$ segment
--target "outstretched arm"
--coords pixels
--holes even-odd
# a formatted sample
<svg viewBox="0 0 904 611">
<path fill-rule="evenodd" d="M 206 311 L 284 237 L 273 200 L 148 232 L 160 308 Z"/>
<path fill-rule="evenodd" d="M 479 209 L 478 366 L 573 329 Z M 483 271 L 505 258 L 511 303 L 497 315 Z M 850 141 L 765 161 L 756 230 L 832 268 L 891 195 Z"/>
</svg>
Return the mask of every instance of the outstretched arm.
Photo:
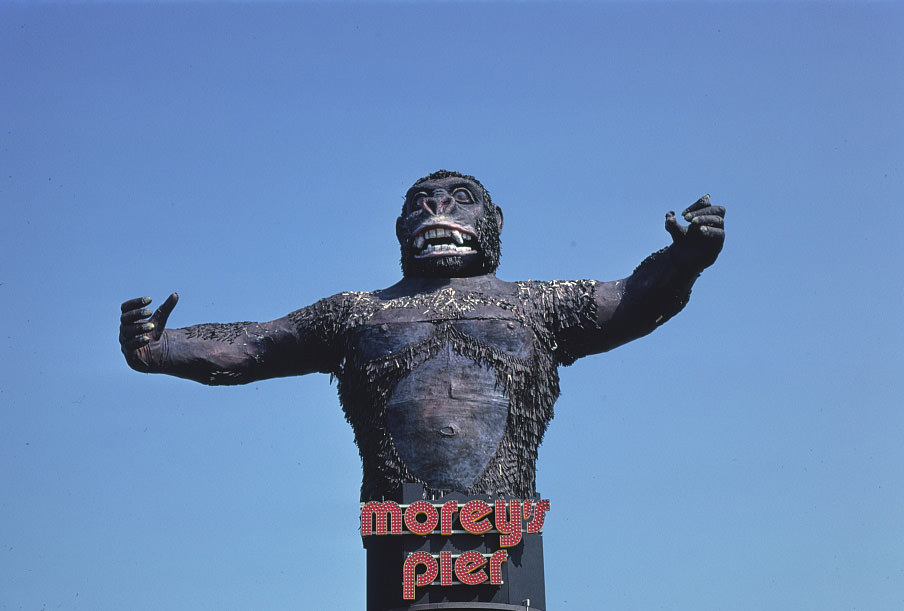
<svg viewBox="0 0 904 611">
<path fill-rule="evenodd" d="M 212 385 L 241 384 L 267 378 L 295 375 L 330 369 L 328 356 L 331 352 L 313 332 L 307 332 L 288 317 L 265 323 L 246 322 L 225 324 L 206 324 L 178 329 L 166 329 L 166 323 L 179 298 L 174 292 L 153 314 L 145 307 L 151 303 L 149 296 L 125 301 L 121 307 L 120 344 L 127 363 L 135 370 L 148 373 L 164 373 Z"/>
<path fill-rule="evenodd" d="M 671 210 L 666 216 L 665 228 L 672 237 L 672 244 L 645 259 L 628 278 L 612 282 L 595 283 L 594 296 L 596 311 L 596 326 L 592 329 L 583 326 L 566 330 L 566 341 L 570 346 L 570 352 L 576 356 L 603 352 L 648 334 L 680 311 L 688 301 L 692 286 L 703 269 L 714 263 L 724 244 L 724 207 L 712 205 L 707 194 L 681 213 L 689 225 L 681 225 Z"/>
</svg>

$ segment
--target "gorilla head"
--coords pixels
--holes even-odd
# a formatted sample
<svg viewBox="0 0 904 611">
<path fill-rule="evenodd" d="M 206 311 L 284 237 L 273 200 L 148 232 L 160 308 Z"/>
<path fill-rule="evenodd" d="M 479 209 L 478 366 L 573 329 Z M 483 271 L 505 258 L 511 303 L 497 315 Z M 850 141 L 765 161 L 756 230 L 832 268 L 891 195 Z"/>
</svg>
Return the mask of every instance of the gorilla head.
<svg viewBox="0 0 904 611">
<path fill-rule="evenodd" d="M 401 259 L 403 274 L 407 277 L 462 277 L 493 273 L 498 266 L 500 257 L 500 232 L 503 222 L 502 210 L 491 202 L 490 195 L 476 178 L 456 172 L 441 170 L 420 179 L 408 190 L 402 212 L 396 223 L 396 233 L 401 246 Z"/>
</svg>

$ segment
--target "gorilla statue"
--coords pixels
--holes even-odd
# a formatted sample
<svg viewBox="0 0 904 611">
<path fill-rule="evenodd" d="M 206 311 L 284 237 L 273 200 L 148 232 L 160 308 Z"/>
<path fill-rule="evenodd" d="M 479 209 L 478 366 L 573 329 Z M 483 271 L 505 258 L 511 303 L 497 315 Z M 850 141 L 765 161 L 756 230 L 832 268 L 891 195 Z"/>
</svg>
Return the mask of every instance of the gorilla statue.
<svg viewBox="0 0 904 611">
<path fill-rule="evenodd" d="M 669 211 L 664 223 L 673 243 L 644 260 L 628 278 L 607 282 L 589 280 L 507 282 L 496 278 L 503 215 L 481 183 L 472 176 L 441 170 L 419 180 L 408 191 L 395 230 L 401 247 L 402 279 L 388 288 L 367 292 L 343 292 L 267 323 L 204 324 L 176 329 L 165 328 L 178 297 L 174 292 L 152 315 L 148 296 L 122 303 L 120 342 L 127 364 L 137 371 L 169 374 L 211 385 L 243 384 L 267 378 L 322 372 L 335 376 L 344 413 L 353 428 L 363 466 L 362 500 L 389 498 L 404 484 L 422 484 L 429 500 L 454 492 L 528 498 L 535 494 L 535 462 L 559 392 L 557 368 L 585 356 L 606 351 L 649 333 L 684 308 L 698 274 L 715 261 L 724 243 L 723 207 L 712 205 L 706 195 L 684 211 L 685 226 Z"/>
</svg>

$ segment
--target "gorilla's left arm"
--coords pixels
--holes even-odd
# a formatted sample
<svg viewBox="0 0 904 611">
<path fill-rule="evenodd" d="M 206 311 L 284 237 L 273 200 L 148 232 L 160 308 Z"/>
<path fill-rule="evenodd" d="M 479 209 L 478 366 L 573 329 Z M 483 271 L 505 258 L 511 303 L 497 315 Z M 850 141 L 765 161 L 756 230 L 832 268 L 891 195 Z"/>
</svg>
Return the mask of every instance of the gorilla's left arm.
<svg viewBox="0 0 904 611">
<path fill-rule="evenodd" d="M 672 211 L 667 214 L 665 226 L 673 240 L 672 244 L 646 258 L 629 277 L 617 281 L 594 283 L 595 323 L 592 329 L 585 325 L 562 330 L 561 338 L 568 346 L 568 352 L 577 357 L 606 351 L 648 334 L 680 311 L 688 301 L 692 287 L 702 270 L 714 263 L 724 244 L 724 207 L 711 205 L 707 194 L 685 210 L 682 215 L 690 224 L 686 226 L 680 225 Z"/>
</svg>

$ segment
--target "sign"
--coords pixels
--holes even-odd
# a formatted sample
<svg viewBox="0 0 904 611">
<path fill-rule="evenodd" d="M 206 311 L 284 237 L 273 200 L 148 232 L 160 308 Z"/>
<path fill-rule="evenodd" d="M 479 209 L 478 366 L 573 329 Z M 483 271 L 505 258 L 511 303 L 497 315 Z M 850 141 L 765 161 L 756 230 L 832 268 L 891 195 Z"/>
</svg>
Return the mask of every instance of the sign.
<svg viewBox="0 0 904 611">
<path fill-rule="evenodd" d="M 459 507 L 459 502 L 453 499 L 440 504 L 419 500 L 406 505 L 390 501 L 372 501 L 362 504 L 360 517 L 361 537 L 412 535 L 420 536 L 469 534 L 481 536 L 499 534 L 499 549 L 491 554 L 469 551 L 458 554 L 446 551 L 434 554 L 424 551 L 411 552 L 405 559 L 402 569 L 403 600 L 414 600 L 415 588 L 433 585 L 479 585 L 487 582 L 491 585 L 500 585 L 502 581 L 502 565 L 508 558 L 507 549 L 520 543 L 523 533 L 533 534 L 541 532 L 550 504 L 549 500 L 496 500 L 492 505 L 482 500 L 471 500 Z"/>
</svg>

